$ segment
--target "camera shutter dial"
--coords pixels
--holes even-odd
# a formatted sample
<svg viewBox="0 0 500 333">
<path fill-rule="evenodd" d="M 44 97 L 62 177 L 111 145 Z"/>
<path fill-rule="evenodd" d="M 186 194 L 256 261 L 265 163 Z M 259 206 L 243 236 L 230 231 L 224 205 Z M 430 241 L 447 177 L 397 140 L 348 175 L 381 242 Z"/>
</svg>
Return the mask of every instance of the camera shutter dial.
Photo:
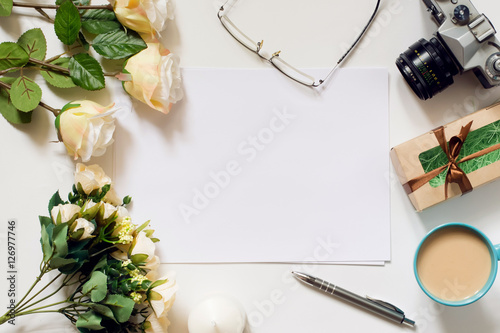
<svg viewBox="0 0 500 333">
<path fill-rule="evenodd" d="M 500 52 L 498 52 L 493 54 L 487 59 L 486 64 L 486 72 L 491 79 L 498 81 L 500 80 Z"/>
<path fill-rule="evenodd" d="M 470 18 L 470 12 L 468 7 L 464 5 L 458 5 L 454 10 L 454 18 L 459 24 L 463 25 L 468 23 Z"/>
</svg>

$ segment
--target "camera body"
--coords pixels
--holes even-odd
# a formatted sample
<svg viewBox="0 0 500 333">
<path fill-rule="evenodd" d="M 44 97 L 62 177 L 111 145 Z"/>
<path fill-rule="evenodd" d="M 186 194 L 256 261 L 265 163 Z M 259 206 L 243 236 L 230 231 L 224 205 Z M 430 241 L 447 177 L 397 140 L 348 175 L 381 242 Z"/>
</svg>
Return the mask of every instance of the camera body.
<svg viewBox="0 0 500 333">
<path fill-rule="evenodd" d="M 398 57 L 396 64 L 404 78 L 418 96 L 424 100 L 432 97 L 453 83 L 453 76 L 471 69 L 485 88 L 490 88 L 500 84 L 500 43 L 495 36 L 496 30 L 484 14 L 480 14 L 469 0 L 422 0 L 438 26 L 438 29 L 430 40 L 421 39 Z"/>
</svg>

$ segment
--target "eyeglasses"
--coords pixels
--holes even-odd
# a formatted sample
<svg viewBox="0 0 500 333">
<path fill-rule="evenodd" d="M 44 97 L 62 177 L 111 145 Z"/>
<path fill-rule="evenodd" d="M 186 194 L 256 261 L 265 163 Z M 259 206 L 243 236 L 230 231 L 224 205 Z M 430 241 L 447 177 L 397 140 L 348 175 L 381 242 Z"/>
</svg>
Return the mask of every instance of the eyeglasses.
<svg viewBox="0 0 500 333">
<path fill-rule="evenodd" d="M 245 34 L 227 17 L 228 11 L 226 5 L 231 1 L 233 5 L 238 0 L 228 0 L 225 4 L 221 6 L 217 14 L 220 21 L 223 26 L 231 36 L 235 38 L 238 42 L 251 51 L 257 54 L 259 57 L 268 62 L 286 76 L 295 81 L 306 86 L 318 87 L 326 81 L 335 71 L 350 53 L 358 43 L 371 24 L 378 10 L 380 4 L 380 0 L 377 0 L 375 8 L 369 20 L 361 32 L 346 52 L 342 55 L 333 68 L 323 79 L 316 80 L 316 79 L 292 66 L 283 60 L 280 56 L 280 51 L 275 52 L 269 57 L 267 57 L 261 53 L 263 45 L 263 40 L 259 42 L 255 42 Z"/>
</svg>

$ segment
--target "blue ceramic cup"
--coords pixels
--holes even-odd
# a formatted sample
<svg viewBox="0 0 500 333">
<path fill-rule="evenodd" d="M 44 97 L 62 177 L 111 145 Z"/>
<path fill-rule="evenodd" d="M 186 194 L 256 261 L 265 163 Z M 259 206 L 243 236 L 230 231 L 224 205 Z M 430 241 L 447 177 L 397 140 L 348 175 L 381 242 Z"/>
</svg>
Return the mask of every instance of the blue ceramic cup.
<svg viewBox="0 0 500 333">
<path fill-rule="evenodd" d="M 500 255 L 500 245 L 493 245 L 487 236 L 475 227 L 461 223 L 448 223 L 437 227 L 430 231 L 420 243 L 416 251 L 414 262 L 414 271 L 417 282 L 423 291 L 432 299 L 441 304 L 449 306 L 462 306 L 470 304 L 481 298 L 491 287 L 496 277 Z"/>
</svg>

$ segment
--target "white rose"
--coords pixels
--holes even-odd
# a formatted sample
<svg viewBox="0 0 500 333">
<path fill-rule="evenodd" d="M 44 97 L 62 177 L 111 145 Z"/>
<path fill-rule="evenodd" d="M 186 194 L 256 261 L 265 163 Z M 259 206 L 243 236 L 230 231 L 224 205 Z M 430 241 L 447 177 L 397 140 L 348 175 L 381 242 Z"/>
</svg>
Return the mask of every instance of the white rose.
<svg viewBox="0 0 500 333">
<path fill-rule="evenodd" d="M 60 204 L 58 205 L 53 207 L 51 211 L 51 215 L 52 219 L 55 224 L 64 223 L 65 223 L 71 220 L 79 213 L 81 209 L 80 206 L 73 204 Z M 60 221 L 58 221 L 58 216 L 60 216 Z"/>
<path fill-rule="evenodd" d="M 171 2 L 167 0 L 112 0 L 114 11 L 117 18 L 124 26 L 140 33 L 146 33 L 151 35 L 155 32 L 160 32 L 165 29 L 167 19 L 173 19 L 173 14 L 174 10 Z"/>
<path fill-rule="evenodd" d="M 77 218 L 74 223 L 77 225 L 74 228 L 73 232 L 77 232 L 79 229 L 83 229 L 84 231 L 82 235 L 79 239 L 79 240 L 83 240 L 88 238 L 91 237 L 92 233 L 94 232 L 95 228 L 94 224 L 90 222 L 83 218 Z"/>
<path fill-rule="evenodd" d="M 80 156 L 84 162 L 88 161 L 91 156 L 102 156 L 105 152 L 107 147 L 113 143 L 113 135 L 115 128 L 113 113 L 110 109 L 115 105 L 113 104 L 105 107 L 91 101 L 85 100 L 69 102 L 63 109 L 56 119 L 56 126 L 60 138 L 65 145 L 69 154 L 74 156 L 75 161 Z"/>
<path fill-rule="evenodd" d="M 97 165 L 86 166 L 85 164 L 77 163 L 76 167 L 75 176 L 75 184 L 80 183 L 84 192 L 89 195 L 93 191 L 101 188 L 105 185 L 112 184 L 111 178 L 107 176 L 101 167 Z M 104 198 L 104 201 L 108 202 L 117 206 L 123 202 L 118 197 L 112 185 L 110 189 Z"/>
<path fill-rule="evenodd" d="M 145 333 L 166 333 L 167 331 L 168 326 L 170 325 L 170 322 L 165 315 L 158 318 L 154 313 L 152 313 L 147 317 L 145 327 Z"/>
<path fill-rule="evenodd" d="M 103 219 L 108 219 L 111 215 L 117 211 L 117 207 L 113 205 L 108 203 L 104 203 L 104 212 Z"/>
<path fill-rule="evenodd" d="M 166 282 L 160 285 L 153 288 L 152 291 L 154 294 L 149 301 L 152 308 L 157 317 L 159 318 L 166 315 L 171 308 L 175 300 L 175 294 L 178 288 L 173 274 L 169 274 L 159 280 L 167 280 Z M 154 299 L 158 297 L 160 299 Z"/>
</svg>

